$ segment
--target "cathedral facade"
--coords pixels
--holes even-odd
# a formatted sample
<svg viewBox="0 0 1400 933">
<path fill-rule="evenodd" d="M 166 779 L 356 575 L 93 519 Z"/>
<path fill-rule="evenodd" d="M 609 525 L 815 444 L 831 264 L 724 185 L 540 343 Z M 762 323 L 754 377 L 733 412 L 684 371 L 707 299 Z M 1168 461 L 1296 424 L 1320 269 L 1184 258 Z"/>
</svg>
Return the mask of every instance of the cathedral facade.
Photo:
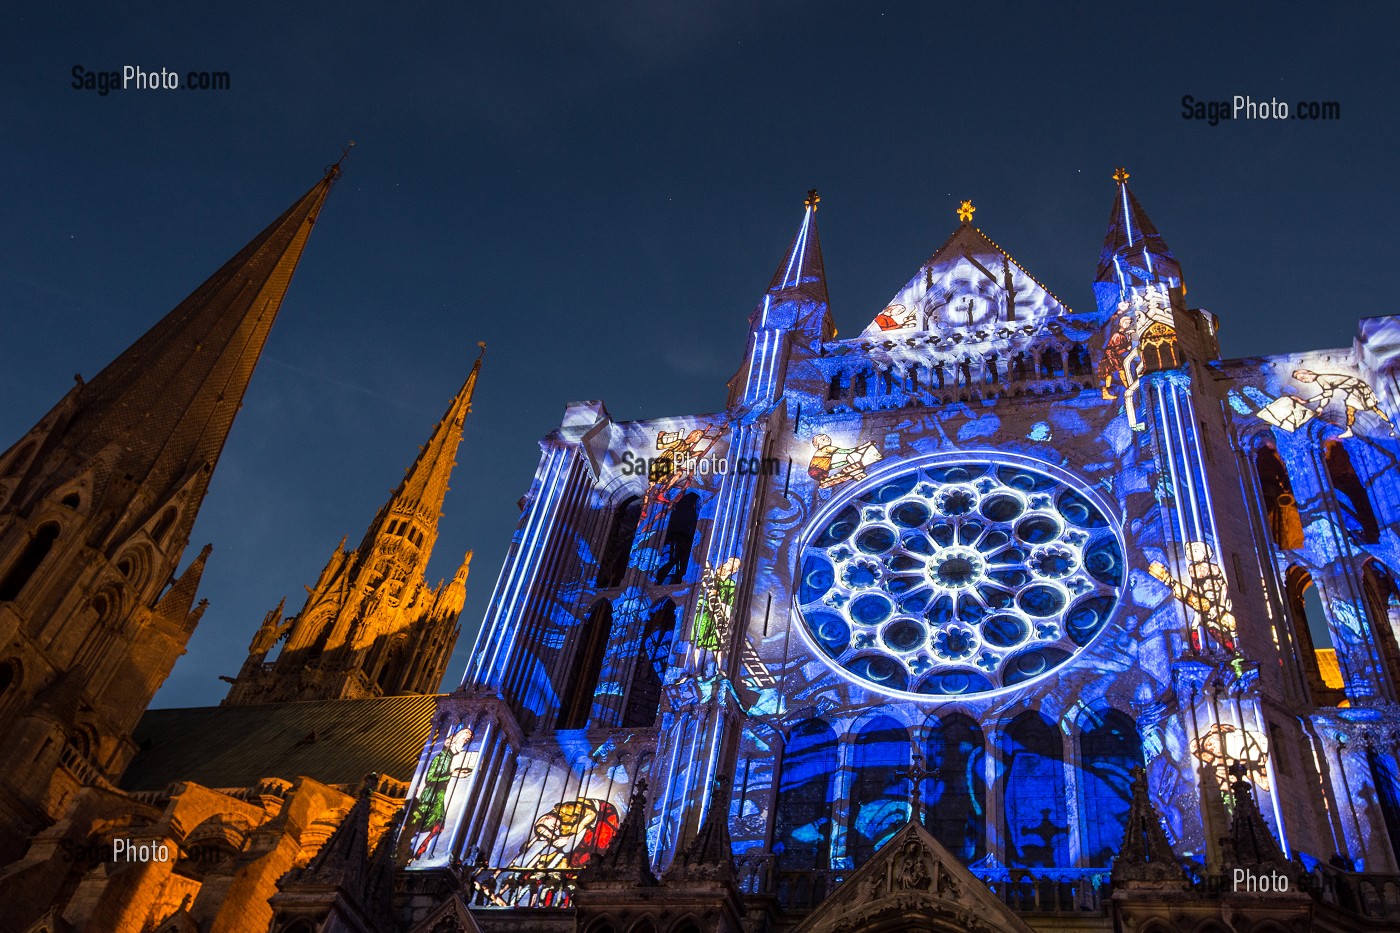
<svg viewBox="0 0 1400 933">
<path fill-rule="evenodd" d="M 399 830 L 398 918 L 413 929 L 635 931 L 1154 929 L 1389 929 L 1399 914 L 1400 784 L 1396 763 L 1400 686 L 1400 483 L 1397 479 L 1397 318 L 1365 318 L 1351 348 L 1221 360 L 1216 315 L 1190 306 L 1182 268 L 1119 172 L 1088 308 L 1073 311 L 976 226 L 967 201 L 952 234 L 857 336 L 838 340 L 829 308 L 812 192 L 796 235 L 749 319 L 742 361 L 721 412 L 617 423 L 599 402 L 574 403 L 548 437 L 461 689 L 439 701 Z"/>
</svg>

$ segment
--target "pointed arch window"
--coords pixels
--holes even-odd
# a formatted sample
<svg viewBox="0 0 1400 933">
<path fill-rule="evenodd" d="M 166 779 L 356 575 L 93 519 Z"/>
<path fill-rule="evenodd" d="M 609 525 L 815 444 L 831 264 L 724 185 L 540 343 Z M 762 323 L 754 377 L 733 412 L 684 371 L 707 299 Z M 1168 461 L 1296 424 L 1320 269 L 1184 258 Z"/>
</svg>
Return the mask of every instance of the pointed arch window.
<svg viewBox="0 0 1400 933">
<path fill-rule="evenodd" d="M 689 566 L 698 521 L 699 497 L 697 493 L 691 492 L 680 497 L 670 509 L 663 541 L 662 553 L 666 556 L 666 562 L 657 569 L 654 579 L 658 585 L 679 583 L 683 580 Z"/>
<path fill-rule="evenodd" d="M 1395 755 L 1378 751 L 1373 748 L 1367 748 L 1366 755 L 1382 817 L 1395 858 L 1400 858 L 1400 781 L 1397 777 L 1400 773 L 1400 763 Z"/>
<path fill-rule="evenodd" d="M 1141 741 L 1136 725 L 1130 717 L 1115 709 L 1101 714 L 1091 714 L 1080 737 L 1080 767 L 1079 786 L 1083 824 L 1082 849 L 1090 867 L 1108 867 L 1124 839 L 1131 800 L 1132 769 L 1143 765 Z"/>
<path fill-rule="evenodd" d="M 819 719 L 809 719 L 798 724 L 791 731 L 786 742 L 778 793 L 774 849 L 781 870 L 814 870 L 829 868 L 833 796 L 838 763 L 837 738 L 831 726 Z"/>
<path fill-rule="evenodd" d="M 23 445 L 9 461 L 6 465 L 4 472 L 0 476 L 10 477 L 19 475 L 33 454 L 36 445 L 32 440 Z"/>
<path fill-rule="evenodd" d="M 642 503 L 639 497 L 631 496 L 621 502 L 614 511 L 612 523 L 599 564 L 596 586 L 602 589 L 614 588 L 621 584 L 630 560 L 631 551 L 641 515 Z"/>
<path fill-rule="evenodd" d="M 1335 439 L 1324 444 L 1324 464 L 1333 488 L 1344 525 L 1356 541 L 1365 544 L 1374 544 L 1379 542 L 1379 526 L 1368 494 L 1354 467 L 1343 443 Z"/>
<path fill-rule="evenodd" d="M 1338 706 L 1345 698 L 1344 683 L 1336 650 L 1333 644 L 1320 594 L 1309 573 L 1301 567 L 1293 566 L 1285 574 L 1286 592 L 1302 669 L 1312 704 L 1319 706 Z"/>
<path fill-rule="evenodd" d="M 593 607 L 580 631 L 568 669 L 572 671 L 566 690 L 561 695 L 561 708 L 557 728 L 562 729 L 586 728 L 590 717 L 612 625 L 612 607 L 608 600 L 599 600 Z"/>
<path fill-rule="evenodd" d="M 1258 449 L 1255 456 L 1255 467 L 1267 515 L 1270 534 L 1277 546 L 1284 549 L 1302 548 L 1304 542 L 1303 527 L 1288 473 L 1275 448 L 1266 443 Z"/>
<path fill-rule="evenodd" d="M 659 713 L 664 674 L 668 663 L 672 637 L 676 623 L 676 605 L 667 598 L 658 606 L 649 619 L 643 632 L 628 693 L 627 704 L 622 723 L 624 727 L 643 728 L 653 726 Z"/>
<path fill-rule="evenodd" d="M 0 580 L 0 601 L 11 601 L 17 598 L 47 557 L 59 535 L 59 526 L 55 523 L 46 523 L 40 527 L 11 566 Z"/>
<path fill-rule="evenodd" d="M 172 507 L 166 509 L 152 530 L 151 535 L 153 541 L 158 545 L 162 545 L 166 535 L 174 524 L 177 514 L 176 510 Z"/>
<path fill-rule="evenodd" d="M 1395 611 L 1400 608 L 1400 588 L 1387 568 L 1375 560 L 1367 560 L 1363 570 L 1363 590 L 1369 621 L 1385 667 L 1395 694 L 1400 697 L 1400 645 L 1397 641 L 1393 620 Z"/>
<path fill-rule="evenodd" d="M 931 724 L 927 740 L 925 757 L 928 768 L 936 772 L 937 777 L 928 779 L 923 793 L 925 826 L 936 839 L 965 865 L 984 857 L 986 850 L 986 795 L 984 734 L 975 721 L 963 714 L 954 714 Z"/>
<path fill-rule="evenodd" d="M 830 401 L 835 401 L 842 398 L 844 391 L 843 375 L 838 372 L 831 377 L 828 387 L 827 398 Z"/>
<path fill-rule="evenodd" d="M 1039 713 L 1027 712 L 1013 720 L 1003 736 L 1003 761 L 1005 768 L 1004 819 L 1005 863 L 1011 867 L 1047 868 L 1068 865 L 1068 826 L 1063 765 L 1063 742 L 1059 731 Z"/>
<path fill-rule="evenodd" d="M 849 852 L 856 866 L 860 866 L 909 819 L 909 786 L 907 771 L 910 764 L 911 748 L 909 730 L 891 717 L 879 716 L 869 721 L 856 736 L 850 813 Z"/>
</svg>

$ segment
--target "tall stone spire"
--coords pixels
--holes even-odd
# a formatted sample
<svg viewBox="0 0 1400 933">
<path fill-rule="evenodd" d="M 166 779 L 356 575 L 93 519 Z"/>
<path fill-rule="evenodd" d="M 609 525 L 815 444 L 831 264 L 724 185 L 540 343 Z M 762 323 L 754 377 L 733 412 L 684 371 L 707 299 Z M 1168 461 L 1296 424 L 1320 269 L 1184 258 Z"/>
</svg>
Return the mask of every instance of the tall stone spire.
<svg viewBox="0 0 1400 933">
<path fill-rule="evenodd" d="M 109 491 L 134 506 L 110 517 L 117 520 L 107 532 L 120 538 L 193 475 L 192 496 L 202 497 L 310 234 L 339 169 L 334 166 L 312 188 L 138 340 L 87 383 L 81 383 L 45 421 L 53 421 L 38 452 L 46 469 L 25 471 L 30 483 L 20 484 L 7 505 L 24 508 L 52 482 L 103 457 L 113 478 Z M 193 523 L 193 514 L 182 516 L 176 539 Z"/>
<path fill-rule="evenodd" d="M 471 558 L 469 551 L 451 580 L 430 588 L 424 576 L 438 535 L 439 518 L 481 368 L 484 344 L 469 374 L 404 477 L 370 523 L 359 547 L 349 551 L 338 545 L 297 616 L 283 619 L 280 611 L 263 619 L 238 677 L 222 678 L 233 684 L 224 703 L 236 705 L 311 699 L 343 699 L 437 691 L 456 640 Z M 265 660 L 277 642 L 286 643 L 273 663 Z"/>
<path fill-rule="evenodd" d="M 368 530 L 361 549 L 376 536 L 383 533 L 382 522 L 389 515 L 410 516 L 421 522 L 429 540 L 424 550 L 429 552 L 436 537 L 438 523 L 463 433 L 465 418 L 469 414 L 486 347 L 483 342 L 478 344 L 480 351 L 466 379 L 414 462 L 405 472 L 405 476 Z"/>
<path fill-rule="evenodd" d="M 129 734 L 193 633 L 205 605 L 194 603 L 208 548 L 176 579 L 188 537 L 259 356 L 322 206 L 340 168 L 336 166 L 190 295 L 86 384 L 81 379 L 29 432 L 0 455 L 0 597 L 0 636 L 22 660 L 27 676 L 0 716 L 0 742 L 13 750 L 36 740 L 49 758 L 13 778 L 0 778 L 0 862 L 15 856 L 24 838 L 56 816 L 55 806 L 83 782 L 118 779 L 135 750 Z M 51 685 L 61 683 L 79 696 L 74 714 L 54 734 L 34 732 L 34 705 Z"/>
<path fill-rule="evenodd" d="M 1129 188 L 1127 169 L 1119 167 L 1113 175 L 1116 191 L 1094 284 L 1099 310 L 1111 311 L 1133 290 L 1153 283 L 1170 289 L 1184 286 L 1181 269 L 1161 235 Z"/>
</svg>

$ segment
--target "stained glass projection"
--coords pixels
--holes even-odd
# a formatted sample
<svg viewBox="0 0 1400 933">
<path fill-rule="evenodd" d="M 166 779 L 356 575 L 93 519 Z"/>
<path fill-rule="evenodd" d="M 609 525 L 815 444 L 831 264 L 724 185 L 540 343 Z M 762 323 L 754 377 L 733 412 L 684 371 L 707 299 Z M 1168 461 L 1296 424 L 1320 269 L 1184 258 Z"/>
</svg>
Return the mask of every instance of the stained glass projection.
<svg viewBox="0 0 1400 933">
<path fill-rule="evenodd" d="M 1004 828 L 1006 864 L 1013 867 L 1048 868 L 1068 863 L 1067 822 L 1061 734 L 1038 713 L 1028 712 L 1014 720 L 1003 735 L 1003 760 L 1005 764 Z"/>
<path fill-rule="evenodd" d="M 964 715 L 953 715 L 931 725 L 926 756 L 927 766 L 937 774 L 928 781 L 924 796 L 925 804 L 924 822 L 927 829 L 952 854 L 966 865 L 983 857 L 986 850 L 986 792 L 984 735 L 974 720 Z"/>
<path fill-rule="evenodd" d="M 830 661 L 865 684 L 885 692 L 953 696 L 987 693 L 1031 681 L 1056 669 L 1085 647 L 1104 627 L 1118 601 L 1126 571 L 1117 526 L 1091 492 L 1051 473 L 1051 468 L 998 460 L 944 459 L 860 486 L 823 513 L 803 551 L 797 601 L 810 640 Z"/>
<path fill-rule="evenodd" d="M 1125 714 L 1111 710 L 1087 720 L 1081 738 L 1081 768 L 1079 779 L 1083 825 L 1082 849 L 1089 865 L 1096 867 L 1108 867 L 1124 838 L 1131 797 L 1132 769 L 1143 765 L 1141 741 L 1134 722 Z"/>
<path fill-rule="evenodd" d="M 870 720 L 858 733 L 855 745 L 855 766 L 851 797 L 851 822 L 848 845 L 850 856 L 856 866 L 861 865 L 909 819 L 909 782 L 907 776 L 911 758 L 911 744 L 908 730 L 894 719 L 881 716 Z"/>
<path fill-rule="evenodd" d="M 828 867 L 832 822 L 831 818 L 833 785 L 837 769 L 837 740 L 834 730 L 822 720 L 813 719 L 797 724 L 789 735 L 783 759 L 777 809 L 775 851 L 782 870 L 810 870 Z"/>
</svg>

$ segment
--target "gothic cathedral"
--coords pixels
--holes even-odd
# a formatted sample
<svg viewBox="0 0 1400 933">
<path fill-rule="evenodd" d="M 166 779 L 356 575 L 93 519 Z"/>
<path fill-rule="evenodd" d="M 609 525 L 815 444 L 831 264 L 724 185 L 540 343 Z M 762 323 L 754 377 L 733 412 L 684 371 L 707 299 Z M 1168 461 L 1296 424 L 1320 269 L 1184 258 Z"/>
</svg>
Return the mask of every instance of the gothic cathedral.
<svg viewBox="0 0 1400 933">
<path fill-rule="evenodd" d="M 1074 311 L 973 223 L 974 205 L 963 202 L 957 228 L 858 335 L 837 340 L 828 301 L 812 191 L 796 236 L 755 308 L 723 411 L 620 423 L 598 402 L 574 403 L 549 436 L 461 689 L 440 701 L 398 842 L 411 917 L 448 917 L 427 893 L 449 887 L 483 930 L 836 931 L 1139 929 L 1149 916 L 1176 929 L 1354 929 L 1394 897 L 1399 842 L 1400 484 L 1395 357 L 1400 318 L 1367 318 L 1352 348 L 1222 361 L 1214 313 L 1189 306 L 1184 271 L 1119 172 L 1089 308 Z"/>
</svg>

